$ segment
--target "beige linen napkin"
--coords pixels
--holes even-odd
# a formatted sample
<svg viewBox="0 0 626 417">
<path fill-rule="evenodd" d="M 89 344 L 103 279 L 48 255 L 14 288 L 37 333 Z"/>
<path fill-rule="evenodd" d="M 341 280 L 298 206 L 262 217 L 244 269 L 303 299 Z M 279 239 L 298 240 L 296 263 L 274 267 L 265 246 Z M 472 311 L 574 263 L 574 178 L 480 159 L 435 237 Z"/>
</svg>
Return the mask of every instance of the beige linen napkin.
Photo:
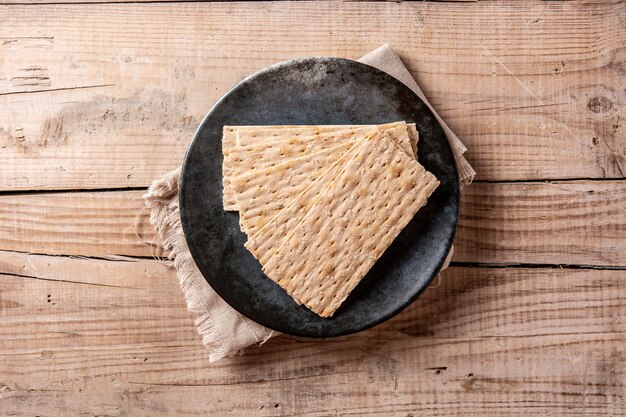
<svg viewBox="0 0 626 417">
<path fill-rule="evenodd" d="M 146 206 L 151 209 L 150 221 L 157 233 L 157 240 L 164 251 L 170 264 L 176 269 L 178 279 L 189 309 L 195 315 L 195 324 L 204 344 L 208 349 L 210 362 L 214 362 L 226 356 L 230 356 L 253 344 L 261 344 L 278 333 L 264 327 L 238 313 L 216 294 L 205 280 L 195 264 L 188 249 L 182 230 L 179 212 L 178 193 L 179 168 L 154 181 L 144 196 Z M 400 80 L 415 92 L 433 111 L 444 129 L 454 152 L 462 185 L 469 184 L 476 174 L 463 155 L 468 149 L 440 118 L 432 108 L 415 81 L 397 55 L 387 44 L 362 57 L 360 61 L 384 71 Z M 452 254 L 451 250 L 442 269 L 446 268 Z"/>
</svg>

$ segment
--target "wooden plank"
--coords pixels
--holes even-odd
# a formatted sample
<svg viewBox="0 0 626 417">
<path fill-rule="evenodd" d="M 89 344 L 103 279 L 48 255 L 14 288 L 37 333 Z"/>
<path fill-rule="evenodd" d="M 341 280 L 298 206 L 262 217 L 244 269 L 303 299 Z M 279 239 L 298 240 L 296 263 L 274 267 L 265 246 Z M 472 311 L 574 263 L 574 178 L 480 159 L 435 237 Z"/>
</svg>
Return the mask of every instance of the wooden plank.
<svg viewBox="0 0 626 417">
<path fill-rule="evenodd" d="M 591 182 L 585 181 L 544 183 L 474 184 L 465 189 L 462 196 L 463 203 L 461 208 L 454 260 L 468 262 L 497 262 L 549 264 L 626 265 L 626 181 Z"/>
<path fill-rule="evenodd" d="M 0 376 L 0 414 L 5 415 L 205 415 L 209 411 L 217 415 L 393 415 L 526 415 L 530 409 L 541 414 L 618 415 L 624 408 L 626 358 L 622 348 L 626 338 L 626 285 L 622 271 L 500 268 L 451 268 L 444 272 L 440 283 L 429 288 L 409 309 L 385 324 L 356 335 L 319 342 L 280 337 L 259 348 L 250 347 L 245 355 L 209 365 L 171 270 L 154 260 L 106 261 L 0 252 Z"/>
<path fill-rule="evenodd" d="M 0 16 L 0 150 L 0 190 L 112 188 L 146 186 L 154 178 L 179 165 L 195 128 L 212 104 L 242 77 L 277 61 L 311 55 L 331 55 L 356 58 L 388 41 L 398 51 L 438 110 L 470 148 L 469 158 L 481 179 L 492 180 L 583 178 L 623 178 L 625 170 L 625 109 L 624 44 L 626 30 L 623 1 L 573 2 L 516 1 L 482 2 L 473 4 L 405 2 L 401 3 L 211 3 L 56 5 L 24 6 L 6 6 Z M 242 24 L 233 29 L 234 16 Z"/>
<path fill-rule="evenodd" d="M 156 234 L 149 222 L 149 212 L 144 207 L 142 196 L 146 191 L 125 191 L 121 192 L 89 192 L 53 193 L 0 196 L 0 249 L 46 254 L 108 257 L 112 255 L 143 256 L 156 256 L 160 254 L 152 243 Z"/>
<path fill-rule="evenodd" d="M 461 262 L 602 265 L 609 266 L 626 266 L 626 215 L 624 209 L 626 202 L 626 181 L 573 181 L 550 183 L 477 183 L 466 188 L 462 197 L 462 204 L 453 260 Z M 0 249 L 25 252 L 106 257 L 111 255 L 154 256 L 158 252 L 153 244 L 154 232 L 149 222 L 149 213 L 143 209 L 142 191 L 121 191 L 117 192 L 46 193 L 0 196 Z"/>
</svg>

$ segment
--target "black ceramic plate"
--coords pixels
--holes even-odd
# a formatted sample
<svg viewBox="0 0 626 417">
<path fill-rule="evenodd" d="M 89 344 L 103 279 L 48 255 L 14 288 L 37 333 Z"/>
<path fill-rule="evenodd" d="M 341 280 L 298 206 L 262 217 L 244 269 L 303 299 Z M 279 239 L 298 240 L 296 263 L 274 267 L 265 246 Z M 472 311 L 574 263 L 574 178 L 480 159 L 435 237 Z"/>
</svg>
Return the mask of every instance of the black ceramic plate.
<svg viewBox="0 0 626 417">
<path fill-rule="evenodd" d="M 459 185 L 453 155 L 442 129 L 429 109 L 411 90 L 394 78 L 372 67 L 351 60 L 332 58 L 307 58 L 281 63 L 267 68 L 242 81 L 218 102 L 199 126 L 185 158 L 180 186 L 180 211 L 184 233 L 193 258 L 207 281 L 222 298 L 242 314 L 265 326 L 287 334 L 312 337 L 338 336 L 366 329 L 395 315 L 413 301 L 426 287 L 436 274 L 451 246 L 458 217 Z M 222 129 L 225 125 L 379 124 L 402 120 L 416 123 L 420 136 L 418 146 L 419 161 L 440 180 L 441 185 L 359 284 L 331 319 L 321 318 L 303 306 L 298 306 L 282 289 L 263 274 L 259 262 L 243 247 L 247 237 L 240 231 L 238 212 L 224 212 L 222 200 Z"/>
</svg>

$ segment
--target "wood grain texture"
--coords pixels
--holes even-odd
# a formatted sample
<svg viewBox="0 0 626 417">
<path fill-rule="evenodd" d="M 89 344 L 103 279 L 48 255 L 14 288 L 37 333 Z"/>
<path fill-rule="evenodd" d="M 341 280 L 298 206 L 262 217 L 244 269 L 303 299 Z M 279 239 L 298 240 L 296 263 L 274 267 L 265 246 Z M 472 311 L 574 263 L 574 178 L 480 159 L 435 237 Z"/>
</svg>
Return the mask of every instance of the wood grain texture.
<svg viewBox="0 0 626 417">
<path fill-rule="evenodd" d="M 462 197 L 460 220 L 455 241 L 455 262 L 599 265 L 604 266 L 626 266 L 626 181 L 573 181 L 549 183 L 516 183 L 474 184 L 466 189 Z M 0 249 L 35 253 L 105 257 L 113 255 L 140 256 L 153 256 L 158 255 L 148 211 L 143 210 L 142 190 L 111 192 L 45 193 L 0 196 Z"/>
<path fill-rule="evenodd" d="M 107 257 L 113 255 L 140 256 L 158 256 L 156 245 L 151 244 L 156 234 L 149 222 L 149 213 L 144 207 L 142 196 L 146 191 L 113 192 L 40 193 L 29 195 L 20 195 L 0 196 L 0 249 L 45 254 Z"/>
<path fill-rule="evenodd" d="M 455 261 L 475 262 L 559 264 L 622 266 L 626 265 L 626 181 L 571 181 L 569 182 L 531 183 L 473 184 L 463 191 L 459 225 L 455 242 Z"/>
<path fill-rule="evenodd" d="M 318 342 L 279 337 L 259 348 L 251 346 L 245 355 L 209 365 L 171 270 L 156 261 L 75 259 L 0 251 L 0 376 L 0 415 L 164 415 L 215 415 L 314 416 L 363 414 L 372 416 L 443 415 L 527 415 L 529 409 L 541 414 L 618 415 L 625 407 L 626 356 L 621 348 L 626 340 L 626 285 L 622 271 L 498 268 L 449 268 L 439 284 L 432 287 L 405 312 L 385 324 L 361 334 Z"/>
<path fill-rule="evenodd" d="M 426 2 L 293 2 L 217 3 L 169 2 L 81 4 L 12 4 L 20 0 L 0 0 L 0 416 L 163 416 L 212 415 L 221 416 L 354 415 L 407 417 L 421 415 L 622 415 L 626 407 L 626 180 L 626 2 L 622 0 L 575 1 L 482 1 L 470 4 Z M 453 265 L 411 307 L 390 321 L 361 334 L 319 342 L 282 337 L 210 366 L 172 269 L 151 258 L 158 254 L 141 196 L 151 180 L 179 166 L 194 130 L 213 103 L 244 76 L 278 61 L 310 55 L 330 55 L 357 58 L 386 42 L 397 50 L 438 111 L 470 149 L 468 156 L 480 180 L 464 190 Z M 13 193 L 22 190 L 78 190 L 74 192 Z"/>
<path fill-rule="evenodd" d="M 278 61 L 310 55 L 331 55 L 356 58 L 386 42 L 397 50 L 438 111 L 470 149 L 468 157 L 482 180 L 589 178 L 623 178 L 626 166 L 625 59 L 626 13 L 623 0 L 587 2 L 483 1 L 471 4 L 410 2 L 394 3 L 283 2 L 275 3 L 180 3 L 8 6 L 0 13 L 0 147 L 0 190 L 112 188 L 145 186 L 156 177 L 179 165 L 196 126 L 214 102 L 244 76 Z M 233 29 L 233 15 L 242 24 Z"/>
</svg>

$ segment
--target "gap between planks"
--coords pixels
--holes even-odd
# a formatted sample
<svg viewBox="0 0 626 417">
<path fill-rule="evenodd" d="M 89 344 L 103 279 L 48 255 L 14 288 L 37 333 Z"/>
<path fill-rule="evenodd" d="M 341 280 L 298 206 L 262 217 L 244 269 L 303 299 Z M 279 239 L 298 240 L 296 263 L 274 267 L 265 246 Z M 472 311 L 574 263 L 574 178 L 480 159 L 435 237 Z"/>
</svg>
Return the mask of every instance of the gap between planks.
<svg viewBox="0 0 626 417">
<path fill-rule="evenodd" d="M 0 196 L 24 195 L 39 194 L 79 193 L 102 192 L 115 192 L 148 190 L 148 186 L 137 186 L 135 187 L 103 187 L 72 189 L 73 188 L 49 189 L 15 190 L 0 190 Z M 566 182 L 613 182 L 626 181 L 626 177 L 608 178 L 586 178 L 581 177 L 577 178 L 547 179 L 530 179 L 508 180 L 474 180 L 471 184 L 531 184 L 535 183 L 550 184 L 554 184 Z"/>
<path fill-rule="evenodd" d="M 608 266 L 585 264 L 549 264 L 527 263 L 493 263 L 467 262 L 451 261 L 448 267 L 465 268 L 513 269 L 543 269 L 582 270 L 613 271 L 626 270 L 626 265 L 622 266 Z M 0 249 L 0 253 L 8 253 L 29 256 L 42 256 L 60 258 L 65 258 L 75 260 L 87 260 L 113 262 L 130 262 L 153 261 L 163 261 L 166 259 L 157 257 L 136 255 L 122 255 L 112 254 L 108 257 L 88 256 L 57 254 L 50 254 L 42 252 L 29 252 L 14 250 L 8 250 Z M 39 278 L 34 276 L 17 274 L 5 272 L 0 269 L 0 275 L 8 275 L 26 278 Z"/>
<path fill-rule="evenodd" d="M 624 181 L 576 182 L 519 184 L 476 184 L 467 188 L 463 195 L 460 220 L 455 243 L 455 255 L 453 261 L 489 264 L 585 265 L 619 267 L 626 265 L 624 251 L 626 242 L 621 238 L 626 227 L 622 207 L 626 191 Z M 144 207 L 141 191 L 66 193 L 0 196 L 0 227 L 5 233 L 0 236 L 0 249 L 39 253 L 108 257 L 114 254 L 151 257 L 157 253 L 153 241 L 155 236 Z"/>
</svg>

